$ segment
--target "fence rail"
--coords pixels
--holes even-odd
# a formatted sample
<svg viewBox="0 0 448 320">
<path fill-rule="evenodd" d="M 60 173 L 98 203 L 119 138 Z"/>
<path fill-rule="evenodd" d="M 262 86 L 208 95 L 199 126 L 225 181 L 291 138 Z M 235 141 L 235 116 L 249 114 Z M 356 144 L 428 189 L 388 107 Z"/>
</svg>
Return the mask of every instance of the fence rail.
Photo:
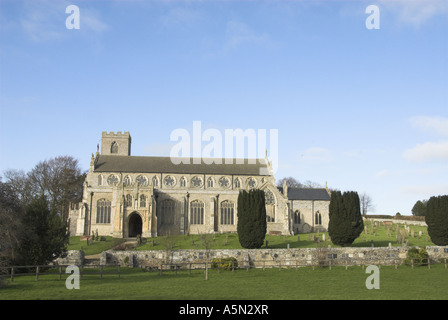
<svg viewBox="0 0 448 320">
<path fill-rule="evenodd" d="M 65 274 L 65 269 L 71 265 L 33 265 L 31 266 L 14 266 L 0 267 L 0 270 L 6 270 L 6 274 L 10 276 L 11 283 L 13 282 L 15 277 L 29 275 L 35 275 L 36 282 L 39 280 L 39 276 L 44 275 L 58 275 L 60 280 L 62 280 L 62 274 Z M 78 266 L 80 273 L 80 278 L 83 279 L 83 275 L 99 274 L 101 280 L 105 274 L 117 274 L 119 279 L 121 275 L 120 271 L 121 267 L 120 265 L 99 265 L 89 265 L 88 268 L 82 266 Z M 110 268 L 118 270 L 115 271 L 111 271 Z M 99 271 L 94 271 L 91 269 L 99 269 Z M 17 272 L 21 270 L 25 270 L 25 272 Z M 104 270 L 106 267 L 108 270 Z"/>
<path fill-rule="evenodd" d="M 153 271 L 158 272 L 160 276 L 165 272 L 173 271 L 176 275 L 178 271 L 189 271 L 189 275 L 194 270 L 201 270 L 205 271 L 206 279 L 208 278 L 208 269 L 218 270 L 218 274 L 221 270 L 229 270 L 234 271 L 238 269 L 243 270 L 257 269 L 278 268 L 280 272 L 283 268 L 295 268 L 312 267 L 313 270 L 320 267 L 325 267 L 330 270 L 334 267 L 345 267 L 347 269 L 350 267 L 362 267 L 363 269 L 370 264 L 361 264 L 351 263 L 343 264 L 339 263 L 335 264 L 332 260 L 320 261 L 316 264 L 306 263 L 300 263 L 296 260 L 284 260 L 275 261 L 271 260 L 258 261 L 256 264 L 247 262 L 240 265 L 234 260 L 230 266 L 222 267 L 219 265 L 213 265 L 212 262 L 162 263 L 157 265 L 144 265 L 138 266 L 144 271 Z M 15 277 L 29 275 L 34 275 L 37 282 L 40 275 L 58 275 L 60 280 L 62 280 L 62 274 L 66 274 L 65 269 L 71 265 L 35 265 L 31 266 L 10 266 L 0 267 L 0 270 L 6 270 L 6 276 L 8 274 L 12 283 Z M 82 280 L 84 275 L 99 274 L 101 280 L 105 274 L 116 274 L 120 279 L 121 275 L 121 267 L 119 264 L 99 265 L 89 265 L 88 267 L 78 266 L 80 273 L 80 277 Z M 446 270 L 448 267 L 448 258 L 441 261 L 432 261 L 429 259 L 407 259 L 406 261 L 402 261 L 389 264 L 383 264 L 377 266 L 395 266 L 396 270 L 400 266 L 411 266 L 413 270 L 417 266 L 424 266 L 429 269 L 436 264 L 444 264 Z M 16 272 L 24 268 L 26 272 Z M 98 269 L 98 271 L 93 270 Z"/>
</svg>

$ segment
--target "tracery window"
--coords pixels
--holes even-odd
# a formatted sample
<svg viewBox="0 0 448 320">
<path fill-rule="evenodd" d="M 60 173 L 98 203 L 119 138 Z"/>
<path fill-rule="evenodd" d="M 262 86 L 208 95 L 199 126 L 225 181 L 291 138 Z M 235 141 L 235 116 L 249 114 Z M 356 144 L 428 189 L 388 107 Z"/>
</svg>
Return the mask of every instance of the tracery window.
<svg viewBox="0 0 448 320">
<path fill-rule="evenodd" d="M 131 184 L 131 178 L 129 176 L 125 176 L 125 179 L 124 177 L 123 182 L 124 186 L 130 186 Z"/>
<path fill-rule="evenodd" d="M 196 176 L 191 179 L 191 183 L 193 187 L 201 187 L 203 182 L 202 183 L 202 179 L 199 177 Z"/>
<path fill-rule="evenodd" d="M 236 178 L 234 181 L 234 187 L 237 189 L 241 188 L 241 182 L 239 178 Z"/>
<path fill-rule="evenodd" d="M 221 204 L 221 224 L 226 225 L 233 225 L 234 223 L 234 208 L 235 206 L 233 202 L 227 201 L 223 201 Z"/>
<path fill-rule="evenodd" d="M 219 183 L 220 187 L 225 188 L 229 187 L 230 183 L 229 179 L 226 177 L 222 177 L 219 179 Z"/>
<path fill-rule="evenodd" d="M 252 177 L 249 177 L 247 180 L 247 184 L 249 187 L 250 188 L 255 188 L 256 184 L 256 180 Z"/>
<path fill-rule="evenodd" d="M 140 194 L 140 207 L 146 207 L 146 196 L 142 194 L 141 196 Z"/>
<path fill-rule="evenodd" d="M 127 194 L 125 198 L 125 206 L 128 207 L 132 207 L 132 196 L 129 194 Z"/>
<path fill-rule="evenodd" d="M 273 193 L 269 190 L 265 190 L 265 196 L 266 212 L 266 216 L 267 222 L 275 222 L 275 199 Z"/>
<path fill-rule="evenodd" d="M 157 177 L 153 177 L 152 182 L 152 183 L 154 187 L 158 187 L 159 183 L 158 182 L 158 178 Z"/>
<path fill-rule="evenodd" d="M 148 182 L 147 178 L 141 175 L 139 175 L 138 177 L 137 175 L 136 181 L 139 186 L 147 186 Z"/>
<path fill-rule="evenodd" d="M 176 183 L 174 178 L 171 176 L 166 176 L 164 179 L 165 186 L 169 187 L 173 187 L 175 184 Z"/>
<path fill-rule="evenodd" d="M 172 199 L 167 199 L 161 202 L 161 224 L 174 224 L 175 218 L 175 203 Z"/>
<path fill-rule="evenodd" d="M 207 187 L 209 188 L 213 188 L 214 186 L 214 182 L 213 178 L 209 177 L 211 178 L 208 178 L 207 183 Z"/>
<path fill-rule="evenodd" d="M 110 175 L 109 176 L 107 180 L 108 184 L 112 186 L 113 185 L 117 185 L 119 183 L 119 179 L 117 175 L 112 174 Z"/>
<path fill-rule="evenodd" d="M 101 199 L 97 201 L 97 212 L 96 223 L 110 223 L 111 217 L 111 202 L 107 200 L 103 199 Z"/>
<path fill-rule="evenodd" d="M 186 178 L 184 177 L 183 176 L 180 180 L 180 187 L 186 187 Z"/>
<path fill-rule="evenodd" d="M 199 201 L 194 201 L 190 203 L 190 224 L 204 224 L 204 203 Z"/>
</svg>

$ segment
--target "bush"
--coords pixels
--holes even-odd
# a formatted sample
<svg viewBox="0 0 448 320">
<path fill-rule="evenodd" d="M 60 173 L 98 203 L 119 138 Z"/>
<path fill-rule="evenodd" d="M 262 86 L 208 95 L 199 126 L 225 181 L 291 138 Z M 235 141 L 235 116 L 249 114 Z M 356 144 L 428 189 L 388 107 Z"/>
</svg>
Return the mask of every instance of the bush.
<svg viewBox="0 0 448 320">
<path fill-rule="evenodd" d="M 412 264 L 412 260 L 414 263 L 414 265 L 422 265 L 427 263 L 429 258 L 429 256 L 425 248 L 417 248 L 413 247 L 408 250 L 406 260 L 405 258 L 405 263 L 408 264 Z"/>
<path fill-rule="evenodd" d="M 235 258 L 231 257 L 227 258 L 216 258 L 212 260 L 212 264 L 211 267 L 214 268 L 218 268 L 226 270 L 232 270 L 233 268 L 237 268 L 238 264 L 237 260 Z"/>
</svg>

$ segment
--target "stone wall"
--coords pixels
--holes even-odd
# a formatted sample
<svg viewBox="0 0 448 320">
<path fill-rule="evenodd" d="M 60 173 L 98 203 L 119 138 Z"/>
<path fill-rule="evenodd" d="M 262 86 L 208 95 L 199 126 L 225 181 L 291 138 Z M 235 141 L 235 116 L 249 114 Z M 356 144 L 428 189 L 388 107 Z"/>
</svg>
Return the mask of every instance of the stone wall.
<svg viewBox="0 0 448 320">
<path fill-rule="evenodd" d="M 406 257 L 407 252 L 410 247 L 357 248 L 351 247 L 349 248 L 311 248 L 289 249 L 256 249 L 210 250 L 208 253 L 210 261 L 215 258 L 219 258 L 234 257 L 238 262 L 239 267 L 254 267 L 258 268 L 269 267 L 284 267 L 328 265 L 331 260 L 331 265 L 389 265 L 400 264 Z M 204 263 L 207 259 L 207 250 L 174 250 L 169 252 L 157 250 L 159 251 L 108 251 L 103 253 L 101 263 L 116 264 L 135 267 L 146 266 L 158 267 L 162 263 L 179 264 L 198 263 Z M 448 259 L 448 246 L 444 247 L 435 247 L 426 247 L 431 261 L 436 262 L 444 259 Z M 204 268 L 203 266 L 197 265 L 196 267 Z"/>
</svg>

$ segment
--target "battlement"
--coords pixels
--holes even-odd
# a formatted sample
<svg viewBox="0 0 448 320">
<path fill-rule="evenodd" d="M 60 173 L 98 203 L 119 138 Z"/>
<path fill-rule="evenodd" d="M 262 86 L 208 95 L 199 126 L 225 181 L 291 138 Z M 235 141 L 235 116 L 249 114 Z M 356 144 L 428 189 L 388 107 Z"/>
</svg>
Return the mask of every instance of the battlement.
<svg viewBox="0 0 448 320">
<path fill-rule="evenodd" d="M 102 136 L 111 137 L 130 137 L 130 133 L 127 131 L 126 130 L 123 134 L 121 131 L 116 132 L 116 133 L 112 131 L 111 132 L 103 131 L 102 134 Z"/>
<path fill-rule="evenodd" d="M 104 155 L 131 155 L 131 137 L 129 131 L 124 131 L 124 134 L 120 131 L 116 132 L 112 132 L 102 131 L 101 154 Z"/>
</svg>

